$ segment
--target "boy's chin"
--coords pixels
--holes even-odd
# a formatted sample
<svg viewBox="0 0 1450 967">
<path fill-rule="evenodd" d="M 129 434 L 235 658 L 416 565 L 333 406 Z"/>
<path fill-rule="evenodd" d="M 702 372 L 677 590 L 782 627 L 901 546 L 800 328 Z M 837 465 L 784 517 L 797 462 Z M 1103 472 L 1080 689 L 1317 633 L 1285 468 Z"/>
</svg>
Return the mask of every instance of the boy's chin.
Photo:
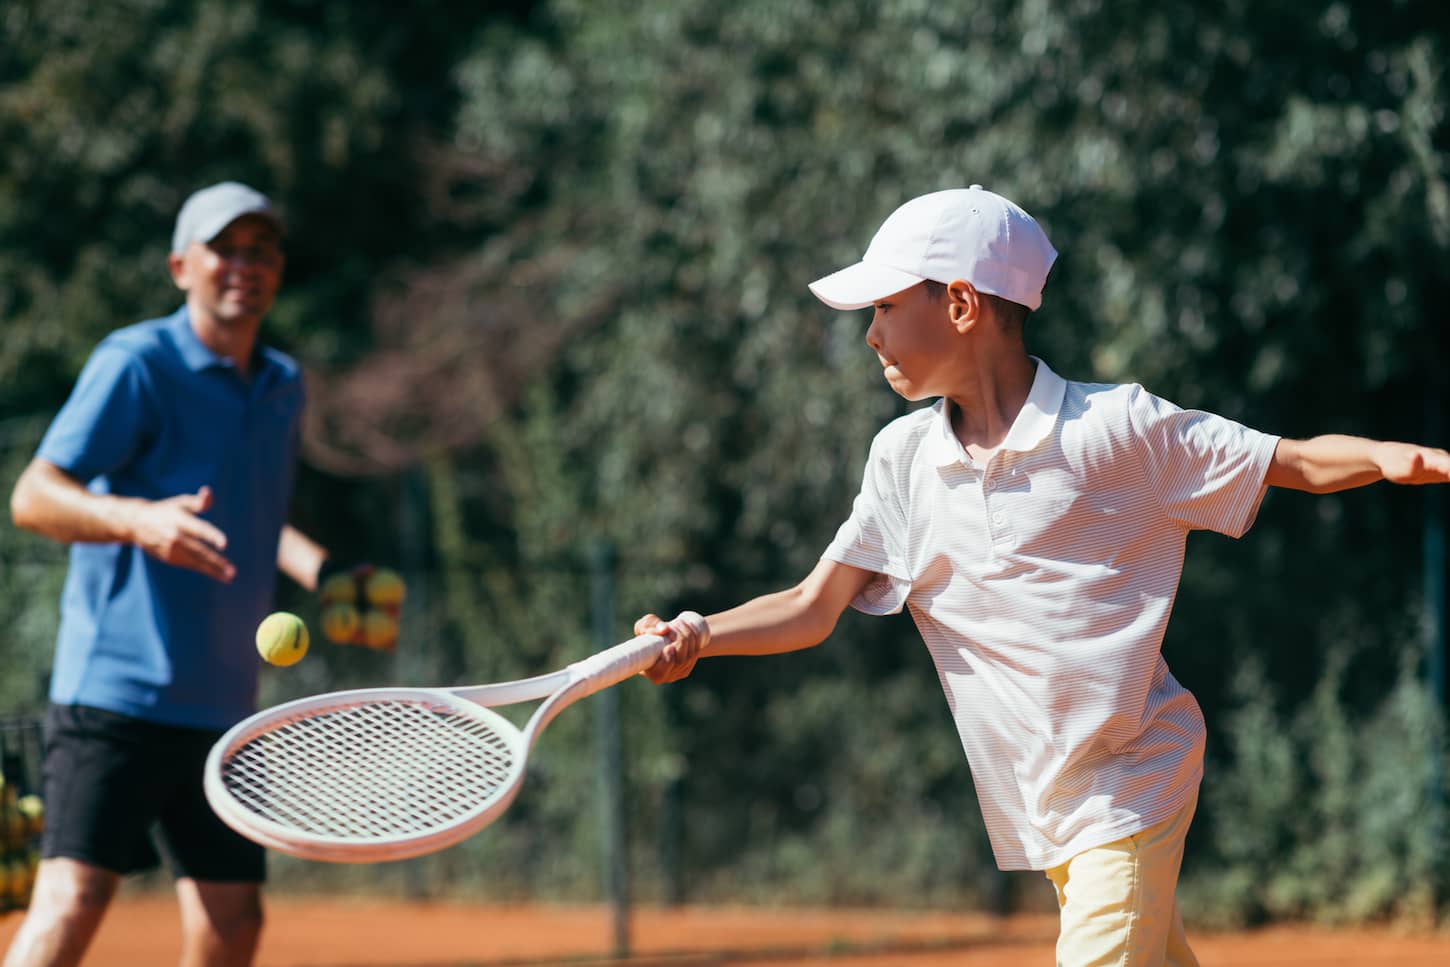
<svg viewBox="0 0 1450 967">
<path fill-rule="evenodd" d="M 912 385 L 897 381 L 887 380 L 889 387 L 900 397 L 909 402 L 917 402 L 935 397 L 940 394 L 930 393 Z"/>
</svg>

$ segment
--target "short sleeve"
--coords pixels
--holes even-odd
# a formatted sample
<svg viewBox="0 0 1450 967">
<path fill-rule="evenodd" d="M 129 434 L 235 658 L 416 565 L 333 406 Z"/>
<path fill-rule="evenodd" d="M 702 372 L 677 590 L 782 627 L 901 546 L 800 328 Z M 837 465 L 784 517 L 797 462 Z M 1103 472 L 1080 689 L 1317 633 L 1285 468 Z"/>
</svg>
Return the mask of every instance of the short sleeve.
<svg viewBox="0 0 1450 967">
<path fill-rule="evenodd" d="M 88 360 L 71 394 L 42 439 L 37 456 L 55 465 L 82 482 L 113 472 L 131 460 L 153 433 L 154 409 L 149 403 L 145 375 L 141 361 L 124 349 L 102 343 Z"/>
<path fill-rule="evenodd" d="M 1128 405 L 1136 446 L 1142 458 L 1146 480 L 1154 492 L 1165 515 L 1189 528 L 1210 530 L 1238 538 L 1251 527 L 1267 489 L 1266 476 L 1278 439 L 1212 413 L 1182 409 L 1135 386 Z"/>
<path fill-rule="evenodd" d="M 898 613 L 904 606 L 912 586 L 905 543 L 907 524 L 902 503 L 903 486 L 882 433 L 874 440 L 865 470 L 861 489 L 854 501 L 851 515 L 840 527 L 835 537 L 823 554 L 823 558 L 874 572 L 874 576 L 852 603 L 852 607 L 865 613 L 879 615 Z"/>
</svg>

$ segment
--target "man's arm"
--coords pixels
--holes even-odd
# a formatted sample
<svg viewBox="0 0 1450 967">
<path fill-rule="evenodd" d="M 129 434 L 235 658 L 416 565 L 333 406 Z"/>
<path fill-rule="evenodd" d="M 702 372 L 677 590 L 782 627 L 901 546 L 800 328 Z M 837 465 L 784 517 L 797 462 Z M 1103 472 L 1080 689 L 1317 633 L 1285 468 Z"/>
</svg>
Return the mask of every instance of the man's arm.
<svg viewBox="0 0 1450 967">
<path fill-rule="evenodd" d="M 278 569 L 306 590 L 317 591 L 320 568 L 328 556 L 327 550 L 290 524 L 283 526 L 278 546 L 277 561 Z"/>
<path fill-rule="evenodd" d="M 236 569 L 223 554 L 228 540 L 223 532 L 198 516 L 209 508 L 213 498 L 209 487 L 202 486 L 197 492 L 155 501 L 94 493 L 58 467 L 39 457 L 33 459 L 18 479 L 11 497 L 11 514 L 15 525 L 62 543 L 127 543 L 137 545 L 150 555 L 169 564 L 188 568 L 225 583 L 233 579 Z"/>
<path fill-rule="evenodd" d="M 700 657 L 720 655 L 759 655 L 781 653 L 815 646 L 832 632 L 841 614 L 874 575 L 869 571 L 823 559 L 801 583 L 789 589 L 757 597 L 743 604 L 709 617 L 704 635 L 688 621 L 666 622 L 654 615 L 647 615 L 635 622 L 635 634 L 660 634 L 672 639 L 657 663 L 646 672 L 653 682 L 662 683 L 687 677 Z"/>
<path fill-rule="evenodd" d="M 1268 485 L 1319 493 L 1328 493 L 1365 485 L 1382 480 L 1404 484 L 1450 483 L 1450 453 L 1443 449 L 1405 443 L 1381 441 L 1342 435 L 1325 435 L 1306 440 L 1280 439 L 1266 476 Z"/>
</svg>

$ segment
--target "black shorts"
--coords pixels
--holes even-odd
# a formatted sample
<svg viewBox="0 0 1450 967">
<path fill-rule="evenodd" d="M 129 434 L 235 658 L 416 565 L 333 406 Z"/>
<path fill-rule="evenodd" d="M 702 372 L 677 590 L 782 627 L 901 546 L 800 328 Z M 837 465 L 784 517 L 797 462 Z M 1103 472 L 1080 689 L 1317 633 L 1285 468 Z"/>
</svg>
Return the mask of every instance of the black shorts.
<svg viewBox="0 0 1450 967">
<path fill-rule="evenodd" d="M 204 760 L 220 732 L 165 726 L 91 707 L 51 705 L 47 712 L 43 774 L 46 817 L 41 853 L 43 858 L 68 857 L 123 874 L 153 867 L 159 860 L 148 834 L 152 833 L 174 876 L 221 882 L 262 882 L 265 878 L 265 849 L 233 832 L 217 818 L 204 798 L 202 781 Z"/>
</svg>

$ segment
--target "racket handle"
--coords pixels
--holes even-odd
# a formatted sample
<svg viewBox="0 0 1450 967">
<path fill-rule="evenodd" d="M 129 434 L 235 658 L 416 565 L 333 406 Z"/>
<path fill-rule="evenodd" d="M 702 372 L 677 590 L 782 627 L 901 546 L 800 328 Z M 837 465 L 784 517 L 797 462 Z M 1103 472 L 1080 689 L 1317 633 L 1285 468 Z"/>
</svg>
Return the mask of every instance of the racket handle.
<svg viewBox="0 0 1450 967">
<path fill-rule="evenodd" d="M 572 679 L 583 688 L 583 694 L 590 694 L 623 681 L 647 669 L 654 664 L 667 642 L 665 638 L 651 635 L 642 635 L 631 640 L 604 650 L 572 664 L 568 668 Z"/>
</svg>

